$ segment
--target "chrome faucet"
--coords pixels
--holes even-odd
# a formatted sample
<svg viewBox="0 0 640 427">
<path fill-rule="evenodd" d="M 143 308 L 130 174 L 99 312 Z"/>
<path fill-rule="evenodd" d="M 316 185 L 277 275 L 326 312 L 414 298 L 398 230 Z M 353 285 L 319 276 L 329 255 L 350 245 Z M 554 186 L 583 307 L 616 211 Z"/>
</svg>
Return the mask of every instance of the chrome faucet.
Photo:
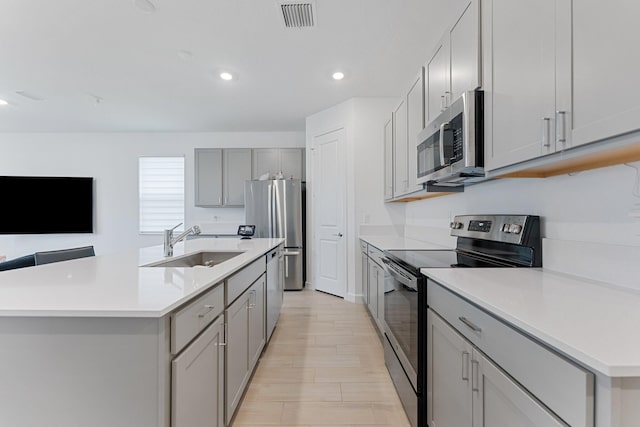
<svg viewBox="0 0 640 427">
<path fill-rule="evenodd" d="M 164 229 L 164 256 L 167 257 L 173 256 L 173 246 L 191 234 L 197 235 L 201 233 L 201 228 L 197 225 L 195 225 L 181 233 L 181 234 L 174 238 L 173 235 L 173 231 L 183 223 L 181 223 L 170 229 Z"/>
</svg>

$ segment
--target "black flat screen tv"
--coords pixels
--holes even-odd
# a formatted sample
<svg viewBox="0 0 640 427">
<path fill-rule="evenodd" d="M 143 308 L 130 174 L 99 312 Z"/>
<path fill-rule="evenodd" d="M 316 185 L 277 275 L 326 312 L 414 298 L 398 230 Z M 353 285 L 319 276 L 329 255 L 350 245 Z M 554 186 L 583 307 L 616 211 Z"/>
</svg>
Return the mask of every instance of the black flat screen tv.
<svg viewBox="0 0 640 427">
<path fill-rule="evenodd" d="M 43 234 L 66 233 L 93 233 L 93 178 L 85 177 L 51 177 L 29 176 L 0 176 L 0 234 Z"/>
</svg>

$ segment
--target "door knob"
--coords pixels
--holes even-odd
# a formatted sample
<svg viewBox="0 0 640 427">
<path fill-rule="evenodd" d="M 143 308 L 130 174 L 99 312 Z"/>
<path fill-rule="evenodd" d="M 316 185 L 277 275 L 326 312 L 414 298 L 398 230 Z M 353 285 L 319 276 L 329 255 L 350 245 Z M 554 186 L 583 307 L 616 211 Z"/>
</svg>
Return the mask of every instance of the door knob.
<svg viewBox="0 0 640 427">
<path fill-rule="evenodd" d="M 338 234 L 334 234 L 334 236 L 341 237 L 344 235 L 341 233 L 336 233 Z"/>
</svg>

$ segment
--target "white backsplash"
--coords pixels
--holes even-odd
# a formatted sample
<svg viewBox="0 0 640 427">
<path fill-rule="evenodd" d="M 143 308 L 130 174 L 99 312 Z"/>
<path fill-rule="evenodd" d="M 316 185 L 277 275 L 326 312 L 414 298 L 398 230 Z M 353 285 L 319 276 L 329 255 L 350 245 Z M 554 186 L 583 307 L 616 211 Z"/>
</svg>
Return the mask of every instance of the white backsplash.
<svg viewBox="0 0 640 427">
<path fill-rule="evenodd" d="M 603 282 L 612 285 L 619 286 L 636 290 L 640 290 L 640 246 L 608 244 L 593 242 L 559 240 L 555 239 L 543 239 L 543 265 L 545 270 L 551 270 L 584 278 Z"/>
</svg>

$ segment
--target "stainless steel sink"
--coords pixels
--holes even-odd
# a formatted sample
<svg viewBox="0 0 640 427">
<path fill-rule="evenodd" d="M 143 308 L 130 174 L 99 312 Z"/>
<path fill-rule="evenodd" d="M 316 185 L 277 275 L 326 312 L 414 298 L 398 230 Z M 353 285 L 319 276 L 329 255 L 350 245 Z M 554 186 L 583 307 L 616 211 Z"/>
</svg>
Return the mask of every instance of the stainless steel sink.
<svg viewBox="0 0 640 427">
<path fill-rule="evenodd" d="M 199 266 L 212 267 L 243 253 L 242 251 L 232 252 L 222 252 L 202 251 L 187 255 L 144 265 L 144 267 L 192 267 Z"/>
</svg>

